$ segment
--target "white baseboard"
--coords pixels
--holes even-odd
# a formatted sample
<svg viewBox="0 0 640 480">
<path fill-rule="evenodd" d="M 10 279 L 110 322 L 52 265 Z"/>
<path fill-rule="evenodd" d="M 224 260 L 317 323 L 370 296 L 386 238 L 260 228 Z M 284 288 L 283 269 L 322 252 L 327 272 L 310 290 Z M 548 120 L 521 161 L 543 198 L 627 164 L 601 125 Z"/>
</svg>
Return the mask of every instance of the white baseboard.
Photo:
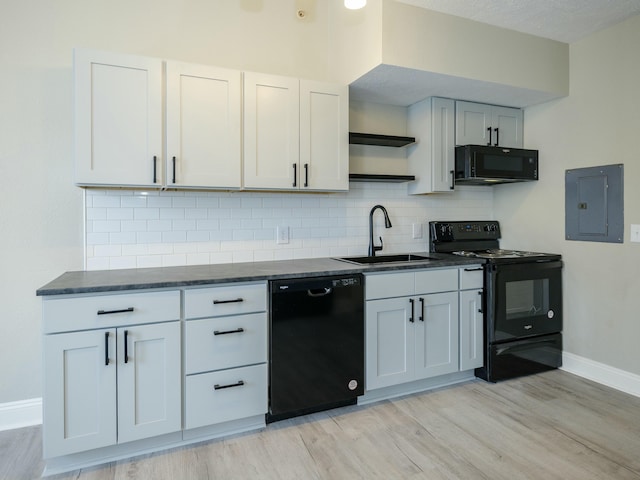
<svg viewBox="0 0 640 480">
<path fill-rule="evenodd" d="M 571 373 L 610 387 L 638 397 L 640 397 L 640 375 L 633 374 L 629 372 L 619 369 L 573 354 L 567 352 L 563 352 L 563 365 L 561 369 Z"/>
<path fill-rule="evenodd" d="M 42 424 L 42 398 L 36 398 L 25 400 L 5 403 L 0 405 L 0 431 L 8 430 L 30 426 Z"/>
</svg>

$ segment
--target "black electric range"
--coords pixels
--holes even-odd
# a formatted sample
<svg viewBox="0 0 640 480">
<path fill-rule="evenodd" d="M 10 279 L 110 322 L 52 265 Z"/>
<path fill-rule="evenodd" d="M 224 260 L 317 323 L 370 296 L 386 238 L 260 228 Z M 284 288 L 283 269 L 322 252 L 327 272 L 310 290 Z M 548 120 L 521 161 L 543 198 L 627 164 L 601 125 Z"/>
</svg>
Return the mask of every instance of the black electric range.
<svg viewBox="0 0 640 480">
<path fill-rule="evenodd" d="M 484 365 L 475 372 L 477 376 L 493 382 L 556 368 L 562 364 L 562 266 L 561 255 L 549 253 L 499 249 L 499 240 L 501 236 L 499 221 L 459 221 L 443 222 L 430 222 L 430 251 L 476 258 L 483 264 L 484 276 L 484 292 L 483 305 L 485 333 L 484 344 Z"/>
</svg>

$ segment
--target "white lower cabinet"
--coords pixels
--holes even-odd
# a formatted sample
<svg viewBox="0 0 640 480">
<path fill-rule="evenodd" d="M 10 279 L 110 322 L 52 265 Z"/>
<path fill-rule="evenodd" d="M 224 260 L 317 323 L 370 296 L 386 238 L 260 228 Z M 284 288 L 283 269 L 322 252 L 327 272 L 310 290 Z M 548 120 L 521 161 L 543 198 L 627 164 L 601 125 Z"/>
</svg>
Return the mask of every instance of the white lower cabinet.
<svg viewBox="0 0 640 480">
<path fill-rule="evenodd" d="M 483 351 L 484 338 L 483 297 L 483 270 L 481 266 L 460 267 L 460 365 L 460 370 L 467 370 L 482 367 L 484 360 Z"/>
<path fill-rule="evenodd" d="M 185 414 L 184 428 L 188 430 L 266 414 L 267 410 L 267 291 L 265 283 L 253 283 L 189 289 L 184 291 L 185 333 Z"/>
<path fill-rule="evenodd" d="M 372 275 L 366 277 L 366 389 L 371 390 L 458 371 L 458 269 L 448 269 Z M 400 295 L 389 299 L 388 295 Z"/>
<path fill-rule="evenodd" d="M 149 311 L 137 312 L 134 307 L 105 310 L 100 305 L 109 304 L 109 296 L 77 297 L 86 306 L 88 298 L 93 298 L 93 313 L 107 328 L 78 331 L 55 332 L 56 326 L 49 324 L 45 330 L 54 330 L 44 337 L 44 399 L 43 452 L 45 459 L 179 431 L 181 427 L 181 349 L 179 313 L 179 292 L 166 292 L 167 297 L 175 299 L 173 311 L 158 312 L 158 318 L 175 316 L 173 321 L 135 325 L 136 319 L 148 321 Z M 69 308 L 69 316 L 74 317 L 74 299 L 52 300 L 61 301 Z M 84 323 L 95 323 L 95 319 L 78 317 L 75 323 L 76 329 Z M 127 295 L 117 295 L 123 306 L 129 305 Z M 47 313 L 57 310 L 44 307 L 44 322 L 48 321 Z M 136 294 L 133 301 L 139 300 L 144 294 Z"/>
</svg>

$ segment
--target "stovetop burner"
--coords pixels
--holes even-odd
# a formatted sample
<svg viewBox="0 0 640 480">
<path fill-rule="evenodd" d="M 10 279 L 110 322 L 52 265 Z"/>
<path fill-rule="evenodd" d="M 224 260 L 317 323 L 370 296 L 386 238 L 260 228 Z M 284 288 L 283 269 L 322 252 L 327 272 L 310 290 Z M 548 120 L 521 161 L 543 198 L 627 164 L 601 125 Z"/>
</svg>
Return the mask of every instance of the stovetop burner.
<svg viewBox="0 0 640 480">
<path fill-rule="evenodd" d="M 461 256 L 479 258 L 485 258 L 489 259 L 496 258 L 513 258 L 536 257 L 548 256 L 544 253 L 524 251 L 497 249 L 488 249 L 484 250 L 472 251 L 464 250 L 451 252 L 454 254 Z"/>
</svg>

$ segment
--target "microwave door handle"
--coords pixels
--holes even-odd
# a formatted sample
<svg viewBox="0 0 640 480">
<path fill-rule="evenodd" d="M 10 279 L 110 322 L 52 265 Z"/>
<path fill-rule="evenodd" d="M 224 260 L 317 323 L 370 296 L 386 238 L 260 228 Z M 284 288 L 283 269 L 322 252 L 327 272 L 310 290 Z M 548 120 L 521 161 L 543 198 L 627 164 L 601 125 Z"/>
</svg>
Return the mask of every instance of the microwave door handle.
<svg viewBox="0 0 640 480">
<path fill-rule="evenodd" d="M 498 146 L 499 144 L 499 128 L 496 127 L 494 130 L 496 134 L 496 141 L 495 146 Z"/>
<path fill-rule="evenodd" d="M 489 127 L 487 129 L 489 136 L 489 141 L 487 143 L 488 146 L 491 146 L 492 142 L 492 129 L 493 128 Z"/>
</svg>

